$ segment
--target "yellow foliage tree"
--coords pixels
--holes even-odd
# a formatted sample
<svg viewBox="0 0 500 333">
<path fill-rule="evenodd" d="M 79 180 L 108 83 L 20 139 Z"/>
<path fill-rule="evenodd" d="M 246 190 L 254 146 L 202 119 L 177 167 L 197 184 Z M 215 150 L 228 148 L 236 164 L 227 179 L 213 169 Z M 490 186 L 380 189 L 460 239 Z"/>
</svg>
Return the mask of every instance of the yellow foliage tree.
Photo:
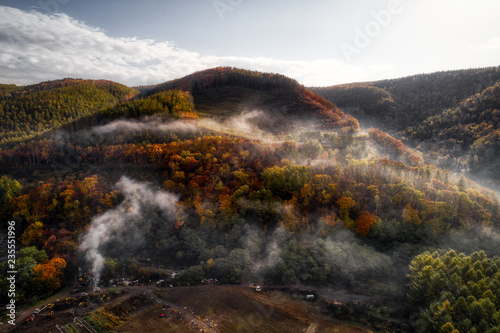
<svg viewBox="0 0 500 333">
<path fill-rule="evenodd" d="M 24 232 L 21 237 L 21 241 L 22 245 L 26 247 L 33 246 L 37 246 L 43 244 L 44 244 L 43 230 L 43 224 L 40 222 L 35 222 L 31 224 L 30 224 L 26 230 Z"/>
<path fill-rule="evenodd" d="M 419 216 L 418 211 L 416 210 L 408 203 L 405 207 L 403 211 L 403 221 L 411 223 L 415 225 L 420 225 L 422 221 L 421 220 Z"/>
<path fill-rule="evenodd" d="M 339 216 L 343 221 L 344 219 L 346 227 L 351 229 L 355 227 L 355 223 L 354 222 L 350 217 L 350 211 L 353 206 L 354 208 L 355 202 L 352 198 L 348 197 L 342 197 L 336 202 L 339 206 Z"/>
</svg>

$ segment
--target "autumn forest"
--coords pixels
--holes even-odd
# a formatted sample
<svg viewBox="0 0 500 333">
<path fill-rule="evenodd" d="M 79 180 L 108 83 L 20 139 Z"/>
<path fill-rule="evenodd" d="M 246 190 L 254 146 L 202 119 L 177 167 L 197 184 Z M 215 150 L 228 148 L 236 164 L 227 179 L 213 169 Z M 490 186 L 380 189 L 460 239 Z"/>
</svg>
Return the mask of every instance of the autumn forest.
<svg viewBox="0 0 500 333">
<path fill-rule="evenodd" d="M 174 284 L 193 287 L 210 278 L 226 285 L 295 285 L 342 290 L 374 300 L 337 305 L 324 299 L 320 309 L 331 318 L 361 324 L 375 332 L 500 332 L 500 204 L 497 194 L 500 187 L 500 68 L 444 72 L 392 80 L 309 89 L 282 75 L 220 67 L 154 86 L 128 87 L 114 82 L 71 79 L 45 82 L 30 86 L 0 85 L 0 212 L 2 235 L 7 234 L 7 221 L 16 221 L 17 306 L 32 306 L 73 285 L 79 269 L 89 270 L 104 283 L 124 276 L 144 282 L 162 277 L 154 269 L 160 267 L 181 271 Z M 0 303 L 9 303 L 6 249 L 1 248 Z"/>
</svg>

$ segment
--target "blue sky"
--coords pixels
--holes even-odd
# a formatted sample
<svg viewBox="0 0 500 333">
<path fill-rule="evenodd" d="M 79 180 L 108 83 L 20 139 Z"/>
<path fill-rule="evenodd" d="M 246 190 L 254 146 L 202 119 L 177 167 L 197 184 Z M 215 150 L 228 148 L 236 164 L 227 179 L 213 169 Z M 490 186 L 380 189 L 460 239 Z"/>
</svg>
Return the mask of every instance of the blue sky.
<svg viewBox="0 0 500 333">
<path fill-rule="evenodd" d="M 65 77 L 103 78 L 131 85 L 159 83 L 186 75 L 198 70 L 225 65 L 285 74 L 308 86 L 322 86 L 348 82 L 373 80 L 446 70 L 500 65 L 500 0 L 310 0 L 146 0 L 0 0 L 0 83 L 26 84 Z"/>
</svg>

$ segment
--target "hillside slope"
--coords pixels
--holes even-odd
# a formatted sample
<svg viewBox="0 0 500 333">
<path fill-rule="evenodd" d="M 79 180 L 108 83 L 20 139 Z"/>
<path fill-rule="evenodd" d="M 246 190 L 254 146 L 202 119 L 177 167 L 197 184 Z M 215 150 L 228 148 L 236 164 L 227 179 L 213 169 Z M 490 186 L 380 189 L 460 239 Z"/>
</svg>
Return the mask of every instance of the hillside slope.
<svg viewBox="0 0 500 333">
<path fill-rule="evenodd" d="M 445 110 L 436 116 L 430 117 L 418 125 L 409 128 L 402 132 L 405 136 L 420 144 L 423 151 L 434 151 L 433 157 L 435 161 L 444 166 L 467 171 L 473 175 L 493 179 L 498 183 L 500 177 L 500 81 L 493 86 L 489 87 L 481 92 L 473 95 L 463 101 L 456 107 Z"/>
<path fill-rule="evenodd" d="M 0 215 L 4 221 L 14 221 L 18 248 L 16 259 L 16 305 L 36 304 L 80 280 L 78 298 L 56 296 L 53 320 L 44 314 L 20 329 L 41 324 L 68 323 L 69 310 L 93 310 L 89 321 L 97 328 L 112 320 L 118 327 L 127 308 L 119 306 L 118 278 L 145 286 L 126 287 L 139 303 L 149 289 L 172 285 L 164 293 L 182 300 L 183 314 L 192 306 L 199 309 L 202 304 L 211 319 L 217 314 L 220 331 L 234 332 L 234 317 L 253 323 L 256 310 L 277 308 L 261 322 L 278 333 L 288 321 L 292 302 L 314 294 L 314 304 L 333 318 L 360 322 L 373 332 L 408 332 L 424 323 L 428 332 L 443 332 L 452 323 L 461 331 L 492 332 L 500 312 L 499 259 L 488 259 L 500 255 L 500 206 L 497 195 L 460 176 L 425 163 L 400 140 L 378 129 L 351 135 L 347 126 L 335 131 L 306 130 L 263 139 L 206 130 L 203 124 L 214 119 L 196 119 L 195 107 L 208 118 L 233 118 L 248 104 L 264 108 L 271 119 L 307 121 L 314 117 L 320 125 L 340 126 L 329 116 L 342 116 L 336 108 L 284 76 L 218 68 L 155 87 L 143 87 L 137 98 L 108 106 L 100 99 L 102 107 L 48 132 L 10 145 L 0 145 Z M 498 87 L 491 87 L 451 115 L 427 124 L 441 130 L 438 125 L 456 117 L 472 123 L 496 117 Z M 5 101 L 32 94 L 52 94 L 62 100 L 61 89 L 76 89 L 70 97 L 82 103 L 89 101 L 72 84 L 50 88 L 37 85 L 33 91 L 13 86 L 0 86 Z M 234 307 L 236 294 L 203 294 L 201 290 L 216 291 L 215 286 L 196 288 L 202 281 L 244 285 L 245 295 L 251 295 L 252 306 Z M 157 312 L 139 312 L 139 320 L 156 317 L 147 327 L 168 321 L 163 308 Z M 7 276 L 0 276 L 0 303 L 9 303 Z M 412 129 L 423 139 L 436 136 L 425 127 Z M 471 106 L 478 105 L 492 112 L 474 118 Z M 282 290 L 285 286 L 294 294 L 267 298 L 276 294 L 268 286 Z M 300 328 L 322 329 L 313 321 Z M 63 105 L 52 114 L 62 114 L 70 110 Z M 247 287 L 250 283 L 264 287 L 258 292 Z M 188 325 L 187 314 L 181 322 L 175 313 L 175 322 Z M 457 312 L 440 311 L 449 303 Z M 8 223 L 0 224 L 0 233 L 6 234 Z M 105 293 L 91 293 L 101 283 Z M 287 114 L 277 117 L 281 106 L 286 106 Z M 44 125 L 37 117 L 29 126 Z M 0 263 L 0 270 L 7 271 L 7 260 Z M 460 258 L 460 269 L 450 266 Z M 473 137 L 473 146 L 483 142 Z M 102 281 L 89 285 L 90 278 Z M 19 311 L 18 322 L 26 320 Z M 375 96 L 383 89 L 375 87 Z"/>
<path fill-rule="evenodd" d="M 323 87 L 309 88 L 314 92 L 335 103 L 338 107 L 354 116 L 363 124 L 369 124 L 389 132 L 394 133 L 405 129 L 440 113 L 445 109 L 457 106 L 459 102 L 495 84 L 500 78 L 500 67 L 492 67 L 491 68 L 438 72 L 430 74 L 417 75 L 396 79 L 338 85 L 329 87 Z"/>
<path fill-rule="evenodd" d="M 410 146 L 418 148 L 425 153 L 428 162 L 469 174 L 477 179 L 492 179 L 495 187 L 500 188 L 500 178 L 498 172 L 500 168 L 499 149 L 500 79 L 500 67 L 444 72 L 376 82 L 358 83 L 322 88 L 311 89 L 326 98 L 335 101 L 340 108 L 358 118 L 363 126 L 375 126 L 394 135 Z"/>
<path fill-rule="evenodd" d="M 17 141 L 43 133 L 51 129 L 74 121 L 131 98 L 138 94 L 136 90 L 114 82 L 101 80 L 64 79 L 56 81 L 50 81 L 30 86 L 18 87 L 11 85 L 1 85 L 0 90 L 0 131 L 1 143 Z"/>
</svg>

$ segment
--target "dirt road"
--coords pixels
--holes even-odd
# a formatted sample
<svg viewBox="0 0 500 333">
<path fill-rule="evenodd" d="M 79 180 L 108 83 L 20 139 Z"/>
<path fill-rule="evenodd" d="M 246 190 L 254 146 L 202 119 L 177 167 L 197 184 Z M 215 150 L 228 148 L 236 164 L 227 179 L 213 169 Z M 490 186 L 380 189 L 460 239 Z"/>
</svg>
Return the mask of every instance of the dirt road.
<svg viewBox="0 0 500 333">
<path fill-rule="evenodd" d="M 317 327 L 318 327 L 318 323 L 311 323 L 311 324 L 306 331 L 306 333 L 316 333 Z"/>
<path fill-rule="evenodd" d="M 0 326 L 0 332 L 9 332 L 14 330 L 18 326 L 22 323 L 38 308 L 42 308 L 50 303 L 54 303 L 56 299 L 63 299 L 72 295 L 71 294 L 72 287 L 68 287 L 47 299 L 44 302 L 37 305 L 22 309 L 18 310 L 16 315 L 15 326 L 10 325 L 6 324 L 7 325 Z"/>
</svg>

